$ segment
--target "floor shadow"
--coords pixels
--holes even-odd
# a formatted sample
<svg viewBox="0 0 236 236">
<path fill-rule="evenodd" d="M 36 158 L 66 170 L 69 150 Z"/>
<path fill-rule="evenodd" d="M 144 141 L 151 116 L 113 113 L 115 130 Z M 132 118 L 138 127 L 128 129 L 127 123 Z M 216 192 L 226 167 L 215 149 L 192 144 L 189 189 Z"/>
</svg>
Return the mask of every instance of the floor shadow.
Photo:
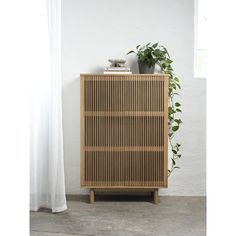
<svg viewBox="0 0 236 236">
<path fill-rule="evenodd" d="M 138 195 L 104 195 L 96 194 L 95 197 L 95 201 L 99 202 L 108 201 L 115 202 L 113 201 L 122 202 L 151 202 L 152 200 L 150 194 L 145 196 L 143 194 L 142 196 Z"/>
<path fill-rule="evenodd" d="M 99 193 L 95 193 L 95 202 L 151 202 L 153 201 L 152 194 L 153 193 L 148 193 L 140 195 L 135 194 L 126 194 L 116 193 L 118 194 L 111 193 L 113 194 L 105 193 L 101 193 L 97 192 Z M 89 195 L 67 195 L 67 201 L 78 201 L 89 204 Z"/>
</svg>

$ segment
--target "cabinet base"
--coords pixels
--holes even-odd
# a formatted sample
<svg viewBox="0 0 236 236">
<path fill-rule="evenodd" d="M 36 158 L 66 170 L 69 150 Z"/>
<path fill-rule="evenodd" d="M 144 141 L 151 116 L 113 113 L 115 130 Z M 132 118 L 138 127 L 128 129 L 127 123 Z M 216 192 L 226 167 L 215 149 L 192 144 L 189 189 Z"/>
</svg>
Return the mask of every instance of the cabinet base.
<svg viewBox="0 0 236 236">
<path fill-rule="evenodd" d="M 131 190 L 136 191 L 148 191 L 153 193 L 153 203 L 157 205 L 158 203 L 158 195 L 159 191 L 158 187 L 157 189 L 103 189 L 105 188 L 101 189 L 97 188 L 96 190 L 115 191 L 133 191 Z M 93 204 L 95 200 L 95 189 L 93 188 L 94 189 L 90 189 L 90 204 Z"/>
</svg>

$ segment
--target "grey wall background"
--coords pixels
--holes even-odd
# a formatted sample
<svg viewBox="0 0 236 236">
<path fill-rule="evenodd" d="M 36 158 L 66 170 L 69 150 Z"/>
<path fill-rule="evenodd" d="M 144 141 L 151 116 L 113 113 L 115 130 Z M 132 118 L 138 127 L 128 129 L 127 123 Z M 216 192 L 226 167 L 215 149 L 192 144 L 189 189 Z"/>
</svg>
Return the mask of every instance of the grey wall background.
<svg viewBox="0 0 236 236">
<path fill-rule="evenodd" d="M 161 195 L 206 195 L 206 129 L 205 125 L 206 113 L 206 85 L 205 80 L 200 80 L 193 77 L 194 40 L 194 0 L 117 0 L 62 0 L 62 62 L 63 84 L 63 114 L 66 192 L 72 194 L 88 193 L 86 189 L 80 189 L 80 106 L 79 77 L 80 73 L 93 72 L 102 72 L 103 67 L 108 65 L 107 58 L 126 58 L 133 71 L 137 72 L 137 64 L 134 57 L 124 55 L 140 43 L 153 42 L 159 42 L 167 47 L 174 61 L 175 72 L 182 78 L 182 88 L 181 97 L 183 113 L 182 118 L 184 123 L 181 130 L 176 138 L 182 145 L 183 156 L 179 163 L 181 169 L 176 171 L 169 179 L 169 188 L 161 191 Z"/>
</svg>

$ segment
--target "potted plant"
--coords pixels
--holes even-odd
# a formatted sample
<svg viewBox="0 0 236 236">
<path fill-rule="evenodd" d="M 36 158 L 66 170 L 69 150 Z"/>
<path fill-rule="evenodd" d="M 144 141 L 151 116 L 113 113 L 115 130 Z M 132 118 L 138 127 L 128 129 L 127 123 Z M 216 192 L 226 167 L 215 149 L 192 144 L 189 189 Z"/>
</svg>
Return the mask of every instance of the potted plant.
<svg viewBox="0 0 236 236">
<path fill-rule="evenodd" d="M 154 73 L 155 65 L 157 64 L 162 68 L 166 63 L 166 67 L 168 64 L 172 62 L 169 57 L 169 56 L 168 52 L 166 48 L 162 46 L 159 46 L 157 42 L 153 44 L 149 43 L 145 45 L 142 45 L 144 46 L 139 45 L 136 47 L 136 51 L 131 51 L 127 53 L 127 55 L 133 53 L 137 54 L 138 60 L 139 70 L 140 74 L 152 74 Z"/>
<path fill-rule="evenodd" d="M 138 45 L 136 48 L 136 51 L 131 51 L 126 54 L 135 53 L 138 58 L 139 70 L 141 74 L 153 74 L 156 63 L 161 67 L 161 72 L 169 76 L 169 88 L 168 92 L 169 97 L 168 112 L 168 122 L 169 130 L 168 128 L 169 145 L 171 149 L 171 154 L 170 158 L 171 160 L 171 164 L 169 170 L 169 177 L 175 169 L 181 168 L 176 163 L 177 159 L 181 158 L 180 149 L 181 144 L 175 142 L 173 138 L 175 134 L 179 129 L 179 128 L 182 123 L 182 121 L 178 115 L 182 112 L 181 107 L 181 103 L 176 101 L 176 96 L 178 96 L 178 90 L 181 89 L 179 78 L 175 75 L 171 64 L 173 62 L 170 58 L 170 56 L 167 50 L 164 46 L 159 46 L 157 42 L 153 44 L 149 43 L 143 46 Z"/>
</svg>

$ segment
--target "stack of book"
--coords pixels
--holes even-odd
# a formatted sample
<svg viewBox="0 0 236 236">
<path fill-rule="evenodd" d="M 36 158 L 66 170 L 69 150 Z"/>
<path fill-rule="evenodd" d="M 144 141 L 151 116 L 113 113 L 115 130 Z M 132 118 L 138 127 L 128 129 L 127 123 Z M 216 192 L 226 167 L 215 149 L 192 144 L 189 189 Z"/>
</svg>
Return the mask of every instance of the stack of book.
<svg viewBox="0 0 236 236">
<path fill-rule="evenodd" d="M 106 67 L 104 70 L 104 74 L 132 74 L 131 69 L 128 67 Z"/>
</svg>

